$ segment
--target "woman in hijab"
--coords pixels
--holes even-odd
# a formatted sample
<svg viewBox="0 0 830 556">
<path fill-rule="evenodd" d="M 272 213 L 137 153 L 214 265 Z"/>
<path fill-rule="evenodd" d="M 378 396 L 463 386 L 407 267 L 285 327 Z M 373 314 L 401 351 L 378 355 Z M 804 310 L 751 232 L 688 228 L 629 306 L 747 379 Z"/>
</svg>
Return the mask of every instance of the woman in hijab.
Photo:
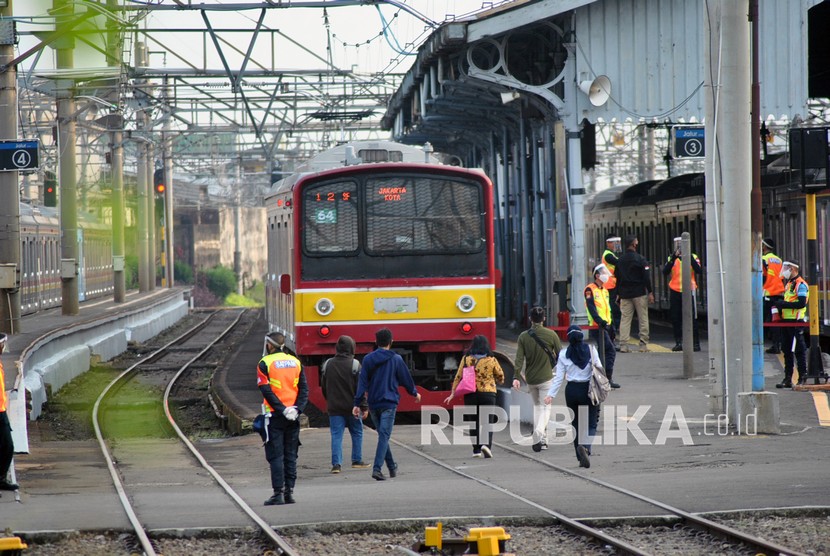
<svg viewBox="0 0 830 556">
<path fill-rule="evenodd" d="M 495 414 L 493 410 L 496 404 L 497 392 L 496 385 L 504 382 L 504 373 L 497 359 L 493 356 L 486 336 L 477 335 L 473 338 L 470 348 L 462 358 L 455 378 L 453 382 L 451 394 L 445 399 L 445 403 L 449 404 L 455 395 L 456 389 L 463 376 L 464 367 L 471 366 L 475 367 L 476 383 L 476 392 L 470 393 L 463 396 L 465 405 L 476 407 L 476 420 L 471 431 L 471 438 L 473 438 L 473 457 L 492 458 L 492 427 L 488 427 L 488 437 L 486 443 L 482 441 L 479 435 L 482 413 L 487 416 L 489 424 L 495 423 Z"/>
<path fill-rule="evenodd" d="M 565 399 L 567 407 L 572 411 L 572 419 L 571 423 L 575 431 L 574 444 L 577 458 L 581 467 L 589 468 L 591 448 L 590 439 L 596 434 L 599 411 L 599 406 L 592 405 L 588 395 L 589 380 L 592 374 L 592 365 L 602 367 L 597 350 L 584 342 L 584 335 L 581 329 L 576 325 L 571 325 L 567 331 L 569 346 L 561 351 L 556 365 L 554 379 L 544 403 L 550 404 L 557 394 L 564 380 L 568 380 L 565 390 Z M 583 424 L 580 420 L 579 406 L 588 406 L 588 422 Z M 580 440 L 585 442 L 580 445 Z"/>
</svg>

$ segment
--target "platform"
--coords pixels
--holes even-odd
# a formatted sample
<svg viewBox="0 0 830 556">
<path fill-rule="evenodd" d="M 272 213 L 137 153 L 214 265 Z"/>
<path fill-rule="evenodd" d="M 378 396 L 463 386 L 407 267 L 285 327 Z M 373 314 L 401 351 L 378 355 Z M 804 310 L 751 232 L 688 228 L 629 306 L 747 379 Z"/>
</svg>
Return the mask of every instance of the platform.
<svg viewBox="0 0 830 556">
<path fill-rule="evenodd" d="M 392 438 L 421 449 L 453 467 L 492 480 L 534 502 L 576 517 L 615 517 L 657 514 L 654 510 L 590 490 L 577 478 L 544 468 L 507 450 L 506 446 L 694 512 L 797 507 L 827 505 L 830 489 L 815 471 L 828 454 L 830 429 L 818 420 L 812 393 L 779 391 L 782 435 L 735 435 L 717 428 L 717 420 L 709 414 L 708 379 L 702 374 L 706 366 L 706 347 L 694 357 L 702 376 L 691 380 L 682 379 L 682 354 L 669 351 L 658 335 L 657 344 L 665 348 L 648 353 L 619 354 L 615 378 L 623 387 L 610 393 L 602 417 L 616 417 L 615 426 L 600 426 L 601 436 L 621 423 L 636 424 L 645 440 L 617 432 L 614 445 L 595 444 L 591 469 L 579 469 L 571 444 L 551 444 L 549 450 L 533 455 L 526 439 L 512 438 L 507 431 L 497 433 L 493 460 L 472 459 L 470 446 L 429 444 L 422 447 L 422 426 L 397 424 Z M 516 498 L 470 482 L 397 445 L 392 447 L 399 465 L 399 477 L 381 482 L 371 479 L 371 469 L 351 469 L 347 464 L 339 475 L 330 474 L 330 439 L 328 429 L 303 429 L 294 506 L 262 508 L 262 502 L 271 494 L 268 472 L 260 439 L 254 434 L 198 442 L 208 460 L 251 506 L 259 509 L 274 526 L 390 520 L 452 518 L 478 518 L 482 516 L 545 517 L 544 512 Z M 0 522 L 11 531 L 124 529 L 128 522 L 116 502 L 114 488 L 104 480 L 104 463 L 93 442 L 75 443 L 34 444 L 31 454 L 18 456 L 16 462 L 22 487 L 20 504 L 10 496 L 0 497 Z M 152 517 L 152 529 L 195 528 L 198 516 L 210 515 L 203 489 L 160 472 L 146 486 L 187 501 L 188 506 L 200 509 L 191 515 L 161 512 Z M 261 331 L 253 327 L 250 342 L 240 346 L 237 361 L 229 366 L 226 382 L 237 399 L 252 404 L 250 415 L 259 410 L 251 359 L 261 347 Z M 690 442 L 677 437 L 657 442 L 668 407 L 672 407 L 673 430 L 679 430 L 678 419 L 684 418 Z M 767 386 L 772 392 L 781 375 L 780 360 L 768 354 L 766 364 Z M 364 460 L 372 461 L 377 437 L 367 428 L 364 439 Z M 245 519 L 226 512 L 222 522 L 225 527 L 246 527 Z M 505 352 L 512 346 L 509 337 L 498 342 Z M 351 442 L 346 434 L 343 453 L 348 457 Z M 554 404 L 564 406 L 562 393 Z"/>
</svg>

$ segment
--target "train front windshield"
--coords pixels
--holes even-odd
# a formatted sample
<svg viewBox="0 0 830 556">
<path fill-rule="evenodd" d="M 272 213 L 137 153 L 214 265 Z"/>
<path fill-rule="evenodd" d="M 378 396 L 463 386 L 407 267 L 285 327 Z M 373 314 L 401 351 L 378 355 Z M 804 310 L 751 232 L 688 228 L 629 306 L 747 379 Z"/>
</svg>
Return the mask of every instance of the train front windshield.
<svg viewBox="0 0 830 556">
<path fill-rule="evenodd" d="M 390 174 L 364 175 L 327 181 L 306 187 L 302 195 L 302 260 L 301 277 L 306 280 L 384 279 L 430 277 L 484 276 L 488 272 L 484 211 L 483 184 L 472 180 L 435 175 Z"/>
</svg>

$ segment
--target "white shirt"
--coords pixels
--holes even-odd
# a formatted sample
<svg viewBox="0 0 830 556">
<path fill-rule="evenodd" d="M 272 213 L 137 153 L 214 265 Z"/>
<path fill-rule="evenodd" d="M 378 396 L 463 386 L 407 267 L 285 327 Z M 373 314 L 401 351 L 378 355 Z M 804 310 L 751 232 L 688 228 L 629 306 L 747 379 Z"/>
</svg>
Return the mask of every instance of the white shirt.
<svg viewBox="0 0 830 556">
<path fill-rule="evenodd" d="M 555 375 L 550 389 L 547 395 L 554 398 L 558 392 L 563 382 L 567 378 L 567 382 L 586 382 L 590 379 L 592 372 L 592 364 L 602 368 L 602 365 L 597 351 L 592 344 L 588 344 L 591 355 L 591 362 L 587 364 L 584 368 L 580 368 L 566 356 L 567 348 L 563 348 L 560 353 L 558 359 L 555 369 Z"/>
</svg>

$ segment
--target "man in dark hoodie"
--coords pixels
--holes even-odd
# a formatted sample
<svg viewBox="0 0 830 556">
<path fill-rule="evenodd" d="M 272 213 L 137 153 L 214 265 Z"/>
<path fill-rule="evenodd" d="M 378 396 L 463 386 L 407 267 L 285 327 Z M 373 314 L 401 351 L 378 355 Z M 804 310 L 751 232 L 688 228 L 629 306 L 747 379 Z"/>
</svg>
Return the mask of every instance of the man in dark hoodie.
<svg viewBox="0 0 830 556">
<path fill-rule="evenodd" d="M 391 478 L 397 475 L 397 465 L 394 460 L 389 445 L 397 408 L 400 398 L 398 387 L 403 386 L 420 403 L 421 397 L 415 386 L 409 370 L 401 357 L 390 349 L 392 344 L 392 332 L 384 327 L 376 332 L 377 349 L 364 357 L 353 404 L 352 414 L 359 418 L 364 395 L 368 394 L 368 405 L 370 414 L 378 435 L 378 442 L 373 465 L 372 477 L 379 481 L 386 480 L 381 470 L 385 460 Z"/>
<path fill-rule="evenodd" d="M 323 395 L 326 400 L 330 426 L 332 459 L 332 474 L 340 473 L 342 462 L 342 441 L 345 429 L 348 428 L 352 442 L 351 461 L 352 468 L 366 468 L 370 466 L 362 461 L 362 449 L 363 429 L 362 418 L 366 418 L 367 408 L 364 401 L 361 405 L 361 417 L 355 417 L 351 412 L 361 364 L 354 358 L 355 342 L 351 337 L 344 335 L 339 337 L 335 347 L 336 353 L 334 357 L 325 361 L 322 368 L 321 386 Z"/>
</svg>

